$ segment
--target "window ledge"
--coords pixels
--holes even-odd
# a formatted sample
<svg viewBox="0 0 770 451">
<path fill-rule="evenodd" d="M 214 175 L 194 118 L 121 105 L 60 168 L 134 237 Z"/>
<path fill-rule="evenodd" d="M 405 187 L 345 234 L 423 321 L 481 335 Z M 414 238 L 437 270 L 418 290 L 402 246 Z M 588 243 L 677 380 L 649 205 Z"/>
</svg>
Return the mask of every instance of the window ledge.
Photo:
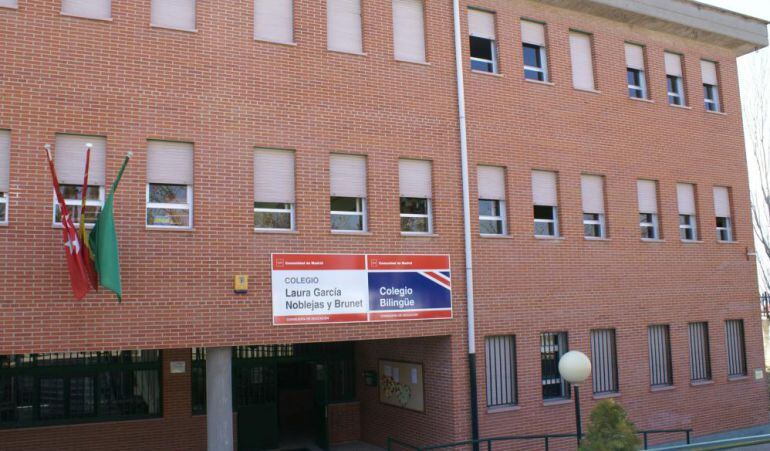
<svg viewBox="0 0 770 451">
<path fill-rule="evenodd" d="M 255 233 L 266 234 L 283 234 L 296 235 L 300 233 L 296 230 L 280 229 L 263 229 L 255 228 L 253 229 Z"/>
<path fill-rule="evenodd" d="M 330 233 L 334 235 L 349 236 L 369 236 L 373 235 L 373 233 L 369 231 L 356 231 L 334 230 L 330 230 Z"/>
<path fill-rule="evenodd" d="M 667 385 L 663 386 L 651 386 L 650 388 L 650 392 L 662 392 L 669 391 L 675 389 L 675 385 Z"/>
<path fill-rule="evenodd" d="M 715 381 L 711 380 L 704 380 L 702 381 L 692 381 L 690 382 L 690 386 L 695 387 L 706 386 L 713 385 Z"/>
<path fill-rule="evenodd" d="M 534 239 L 538 240 L 551 241 L 561 241 L 565 240 L 565 237 L 561 236 L 551 236 L 537 235 L 533 235 Z"/>
<path fill-rule="evenodd" d="M 429 62 L 425 61 L 415 61 L 400 59 L 394 58 L 394 61 L 398 63 L 402 63 L 411 64 L 422 66 L 431 66 L 433 65 Z"/>
<path fill-rule="evenodd" d="M 593 399 L 597 400 L 620 397 L 622 395 L 618 392 L 612 392 L 610 393 L 603 393 L 595 394 L 593 395 Z"/>
<path fill-rule="evenodd" d="M 656 239 L 644 238 L 640 238 L 641 243 L 642 242 L 649 243 L 665 243 L 665 240 L 663 239 Z"/>
<path fill-rule="evenodd" d="M 706 113 L 711 114 L 722 116 L 727 116 L 727 113 L 726 113 L 719 111 L 715 111 L 705 110 Z"/>
<path fill-rule="evenodd" d="M 669 103 L 669 106 L 675 108 L 685 110 L 692 110 L 692 107 L 685 105 L 678 105 Z"/>
<path fill-rule="evenodd" d="M 18 11 L 18 7 L 2 6 L 0 6 L 0 10 L 9 10 Z"/>
<path fill-rule="evenodd" d="M 701 244 L 705 242 L 701 240 L 684 240 L 680 239 L 680 242 L 684 244 Z"/>
<path fill-rule="evenodd" d="M 544 400 L 543 402 L 543 406 L 546 407 L 551 406 L 555 406 L 571 404 L 573 403 L 573 399 L 555 399 L 551 400 Z"/>
<path fill-rule="evenodd" d="M 596 94 L 602 94 L 602 92 L 598 90 L 594 89 L 587 89 L 577 88 L 573 86 L 573 90 L 579 92 L 589 93 Z"/>
<path fill-rule="evenodd" d="M 99 18 L 93 17 L 79 16 L 77 15 L 60 12 L 61 17 L 69 17 L 79 19 L 83 19 L 102 22 L 112 22 L 114 18 Z"/>
<path fill-rule="evenodd" d="M 729 381 L 727 382 L 740 381 L 747 380 L 750 378 L 746 375 L 740 375 L 738 376 L 728 376 L 727 380 Z"/>
<path fill-rule="evenodd" d="M 724 240 L 717 240 L 717 244 L 724 244 L 726 245 L 739 244 L 739 241 L 735 240 L 726 241 Z"/>
<path fill-rule="evenodd" d="M 253 38 L 255 42 L 259 42 L 269 44 L 275 44 L 285 46 L 293 47 L 297 47 L 297 43 L 295 42 L 289 42 L 273 41 L 265 39 L 259 38 Z"/>
<path fill-rule="evenodd" d="M 439 235 L 435 233 L 431 233 L 409 232 L 400 232 L 401 236 L 403 237 L 424 238 L 429 238 L 438 237 Z"/>
<path fill-rule="evenodd" d="M 524 78 L 524 81 L 530 83 L 547 86 L 554 86 L 556 85 L 552 82 L 548 81 L 543 81 L 535 80 Z"/>
<path fill-rule="evenodd" d="M 499 73 L 482 71 L 471 69 L 471 73 L 488 76 L 498 77 L 499 78 L 503 78 L 504 76 L 505 75 Z"/>
<path fill-rule="evenodd" d="M 0 222 L 0 227 L 7 227 L 9 226 L 9 222 L 7 221 L 3 222 Z"/>
<path fill-rule="evenodd" d="M 610 238 L 600 237 L 585 237 L 584 235 L 584 239 L 585 241 L 604 242 L 608 242 L 612 240 Z"/>
<path fill-rule="evenodd" d="M 159 29 L 183 32 L 190 33 L 198 33 L 198 29 L 191 29 L 175 28 L 164 26 L 153 24 L 151 22 L 150 27 L 154 29 Z"/>
<path fill-rule="evenodd" d="M 58 223 L 59 224 L 55 223 L 51 225 L 53 229 L 59 229 L 59 230 L 63 228 L 62 224 Z M 94 224 L 86 224 L 86 227 L 85 225 L 86 230 L 90 230 L 94 228 Z M 77 224 L 75 224 L 75 229 L 78 230 L 80 226 Z M 4 225 L 3 224 L 7 225 L 9 223 L 5 222 L 7 223 L 0 223 L 0 225 Z"/>
<path fill-rule="evenodd" d="M 508 406 L 504 406 L 488 407 L 487 409 L 487 413 L 491 414 L 498 413 L 516 411 L 521 410 L 521 407 L 518 405 L 510 405 Z"/>
<path fill-rule="evenodd" d="M 653 100 L 645 98 L 641 98 L 631 97 L 629 95 L 628 99 L 639 102 L 654 104 L 656 102 Z"/>
<path fill-rule="evenodd" d="M 480 238 L 491 239 L 509 239 L 513 238 L 512 235 L 508 234 L 486 234 L 480 233 L 479 236 Z"/>
<path fill-rule="evenodd" d="M 158 226 L 154 226 L 146 225 L 144 229 L 154 231 L 178 232 L 193 232 L 196 230 L 192 227 L 176 227 Z"/>
<path fill-rule="evenodd" d="M 329 49 L 327 47 L 327 51 L 333 53 L 341 55 L 347 55 L 351 56 L 364 57 L 368 56 L 368 54 L 364 52 L 353 52 L 341 50 Z"/>
</svg>

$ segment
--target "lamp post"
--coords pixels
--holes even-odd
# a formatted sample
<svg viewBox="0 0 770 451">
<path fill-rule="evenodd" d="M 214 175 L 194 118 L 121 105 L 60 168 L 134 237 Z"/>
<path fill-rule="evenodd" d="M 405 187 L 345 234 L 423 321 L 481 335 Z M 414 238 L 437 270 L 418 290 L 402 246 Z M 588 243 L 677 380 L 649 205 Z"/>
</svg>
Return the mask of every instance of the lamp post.
<svg viewBox="0 0 770 451">
<path fill-rule="evenodd" d="M 579 399 L 579 384 L 585 381 L 591 373 L 591 363 L 589 358 L 581 352 L 577 351 L 569 351 L 560 358 L 558 365 L 558 369 L 561 377 L 574 386 L 575 408 L 577 443 L 579 449 L 582 435 L 582 430 Z"/>
</svg>

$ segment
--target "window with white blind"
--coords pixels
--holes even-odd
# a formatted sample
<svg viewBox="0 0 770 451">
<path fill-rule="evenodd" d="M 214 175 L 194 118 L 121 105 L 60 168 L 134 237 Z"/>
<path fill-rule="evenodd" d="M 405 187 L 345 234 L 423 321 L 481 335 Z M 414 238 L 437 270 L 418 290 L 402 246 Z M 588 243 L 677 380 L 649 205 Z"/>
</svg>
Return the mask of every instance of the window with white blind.
<svg viewBox="0 0 770 451">
<path fill-rule="evenodd" d="M 639 219 L 641 238 L 645 240 L 656 240 L 660 239 L 658 216 L 657 195 L 657 182 L 650 180 L 637 180 L 637 188 L 639 215 Z"/>
<path fill-rule="evenodd" d="M 648 327 L 648 341 L 650 374 L 651 386 L 656 387 L 673 385 L 672 363 L 669 325 L 653 325 Z"/>
<path fill-rule="evenodd" d="M 545 333 L 541 333 L 541 342 L 540 346 L 541 360 L 541 375 L 542 395 L 544 400 L 555 399 L 568 399 L 570 396 L 570 387 L 566 380 L 563 379 L 558 369 L 558 363 L 560 359 L 568 350 L 568 343 L 567 332 L 549 332 Z"/>
<path fill-rule="evenodd" d="M 0 130 L 0 224 L 4 225 L 8 223 L 8 211 L 10 183 L 10 141 L 11 133 L 7 130 Z"/>
<path fill-rule="evenodd" d="M 360 54 L 363 53 L 362 30 L 361 0 L 327 0 L 327 41 L 328 49 L 341 52 Z"/>
<path fill-rule="evenodd" d="M 65 15 L 94 19 L 102 19 L 106 20 L 111 18 L 111 0 L 62 0 L 61 9 L 61 13 Z"/>
<path fill-rule="evenodd" d="M 525 79 L 544 82 L 548 81 L 548 75 L 545 24 L 525 20 L 521 20 L 521 27 L 523 51 L 524 71 Z"/>
<path fill-rule="evenodd" d="M 106 144 L 106 137 L 92 136 L 57 134 L 54 160 L 61 191 L 71 218 L 77 226 L 84 219 L 87 226 L 92 227 L 104 204 L 104 199 Z M 86 210 L 81 212 L 87 148 L 91 144 L 91 153 L 88 176 L 88 186 L 86 192 Z M 62 214 L 55 193 L 53 199 L 53 222 L 56 227 L 61 225 Z"/>
<path fill-rule="evenodd" d="M 593 175 L 581 175 L 581 183 L 583 214 L 584 236 L 589 239 L 606 238 L 606 228 L 604 202 L 604 177 Z"/>
<path fill-rule="evenodd" d="M 677 197 L 680 223 L 679 221 L 680 237 L 682 241 L 698 241 L 698 236 L 696 214 L 695 187 L 693 184 L 679 183 L 677 186 Z"/>
<path fill-rule="evenodd" d="M 691 376 L 691 381 L 695 382 L 711 380 L 712 376 L 711 370 L 710 351 L 708 327 L 708 322 L 697 322 L 688 324 L 689 336 L 689 348 Z"/>
<path fill-rule="evenodd" d="M 404 61 L 415 62 L 426 62 L 424 14 L 424 5 L 423 0 L 393 0 L 392 6 L 393 16 L 394 52 L 395 59 Z"/>
<path fill-rule="evenodd" d="M 477 71 L 492 73 L 497 73 L 497 52 L 495 24 L 495 13 L 470 8 L 468 11 L 468 25 L 469 29 L 471 69 Z"/>
<path fill-rule="evenodd" d="M 153 27 L 164 28 L 187 31 L 194 31 L 196 28 L 196 0 L 152 0 L 151 5 L 151 24 Z"/>
<path fill-rule="evenodd" d="M 744 320 L 727 320 L 725 323 L 726 331 L 726 345 L 728 364 L 728 376 L 733 377 L 741 377 L 747 375 L 747 368 L 745 347 Z"/>
<path fill-rule="evenodd" d="M 259 40 L 281 43 L 293 43 L 293 0 L 254 0 L 254 39 Z"/>
<path fill-rule="evenodd" d="M 619 391 L 616 342 L 616 335 L 614 329 L 599 329 L 590 331 L 591 356 L 592 370 L 593 390 L 594 394 L 616 393 Z"/>
<path fill-rule="evenodd" d="M 515 336 L 511 335 L 495 336 L 486 337 L 485 341 L 486 363 L 486 381 L 487 407 L 515 406 L 518 402 L 517 394 L 516 353 Z"/>
<path fill-rule="evenodd" d="M 595 84 L 593 62 L 592 35 L 575 31 L 571 31 L 569 35 L 572 72 L 573 87 L 577 89 L 591 91 L 595 90 Z"/>
<path fill-rule="evenodd" d="M 190 143 L 148 140 L 147 157 L 146 219 L 146 225 L 152 228 L 175 229 L 188 229 L 193 227 L 193 186 L 194 146 Z"/>
<path fill-rule="evenodd" d="M 532 188 L 534 219 L 534 230 L 535 236 L 542 237 L 555 237 L 559 236 L 558 218 L 557 205 L 557 175 L 555 172 L 535 170 L 532 173 Z"/>
<path fill-rule="evenodd" d="M 400 210 L 401 228 L 403 234 L 432 234 L 432 213 L 431 209 L 432 189 L 432 166 L 431 161 L 406 159 L 400 159 L 399 165 Z"/>
<path fill-rule="evenodd" d="M 0 0 L 0 7 L 10 8 L 17 9 L 18 7 L 18 0 Z"/>
<path fill-rule="evenodd" d="M 667 84 L 668 100 L 669 104 L 677 106 L 686 106 L 683 78 L 682 56 L 678 54 L 668 52 L 664 52 L 664 60 L 667 79 Z"/>
<path fill-rule="evenodd" d="M 367 230 L 366 199 L 366 156 L 333 154 L 330 157 L 330 177 L 331 197 L 330 201 L 331 215 L 331 230 L 338 231 L 361 232 Z"/>
<path fill-rule="evenodd" d="M 713 189 L 717 239 L 722 242 L 729 242 L 733 241 L 733 235 L 731 217 L 730 193 L 729 188 L 717 186 Z"/>
<path fill-rule="evenodd" d="M 295 209 L 295 155 L 294 151 L 275 149 L 256 149 L 254 157 L 254 224 L 255 230 L 270 231 L 286 231 L 296 230 Z"/>
<path fill-rule="evenodd" d="M 627 71 L 627 79 L 629 96 L 633 98 L 643 99 L 647 99 L 647 86 L 644 59 L 644 47 L 636 44 L 626 43 L 625 48 Z"/>
<path fill-rule="evenodd" d="M 717 112 L 721 111 L 718 82 L 717 65 L 715 62 L 705 60 L 701 60 L 701 67 L 704 98 L 704 105 L 707 111 Z"/>
<path fill-rule="evenodd" d="M 491 166 L 478 165 L 477 170 L 478 191 L 479 199 L 479 215 L 480 233 L 483 235 L 504 235 L 507 233 L 505 207 L 505 172 L 503 167 Z"/>
</svg>

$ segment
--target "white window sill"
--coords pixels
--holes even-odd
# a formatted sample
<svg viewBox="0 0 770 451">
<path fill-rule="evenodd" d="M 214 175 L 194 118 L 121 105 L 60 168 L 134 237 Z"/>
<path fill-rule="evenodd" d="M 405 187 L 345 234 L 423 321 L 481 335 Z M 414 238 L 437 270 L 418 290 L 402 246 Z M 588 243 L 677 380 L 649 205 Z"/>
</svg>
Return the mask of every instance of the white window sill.
<svg viewBox="0 0 770 451">
<path fill-rule="evenodd" d="M 93 17 L 81 16 L 60 12 L 61 17 L 69 17 L 73 18 L 90 20 L 104 22 L 112 22 L 114 18 L 103 18 Z"/>
<path fill-rule="evenodd" d="M 546 400 L 541 404 L 545 407 L 551 406 L 555 406 L 571 404 L 573 403 L 573 399 L 554 399 L 550 400 Z"/>
<path fill-rule="evenodd" d="M 573 86 L 573 90 L 579 92 L 597 94 L 602 94 L 602 92 L 598 90 L 594 89 L 589 89 L 577 88 Z"/>
<path fill-rule="evenodd" d="M 471 73 L 476 74 L 490 76 L 501 78 L 505 77 L 503 76 L 505 75 L 495 72 L 490 72 L 482 71 L 471 69 Z"/>
<path fill-rule="evenodd" d="M 486 234 L 480 233 L 479 236 L 480 238 L 499 239 L 509 239 L 513 238 L 512 235 L 508 234 Z"/>
<path fill-rule="evenodd" d="M 675 389 L 675 385 L 666 385 L 662 386 L 651 386 L 650 388 L 650 392 L 662 392 L 669 391 Z"/>
<path fill-rule="evenodd" d="M 608 242 L 612 240 L 610 238 L 602 237 L 588 237 L 584 236 L 584 240 L 588 241 L 601 242 Z"/>
<path fill-rule="evenodd" d="M 705 242 L 701 240 L 686 240 L 680 239 L 680 242 L 684 244 L 701 244 Z"/>
<path fill-rule="evenodd" d="M 727 380 L 730 382 L 738 381 L 749 380 L 749 377 L 746 375 L 740 375 L 736 376 L 728 376 Z"/>
<path fill-rule="evenodd" d="M 633 101 L 641 102 L 646 103 L 654 104 L 655 102 L 656 101 L 646 98 L 641 98 L 631 97 L 629 96 L 628 98 Z"/>
<path fill-rule="evenodd" d="M 706 113 L 711 114 L 722 116 L 727 116 L 727 114 L 723 112 L 719 111 L 715 111 L 705 110 Z"/>
<path fill-rule="evenodd" d="M 190 29 L 176 28 L 159 25 L 153 24 L 151 22 L 150 26 L 151 28 L 161 30 L 167 30 L 184 32 L 189 33 L 198 33 L 198 29 Z"/>
<path fill-rule="evenodd" d="M 3 221 L 5 222 L 0 222 L 0 227 L 7 227 L 9 226 L 9 222 L 7 221 Z"/>
<path fill-rule="evenodd" d="M 490 414 L 508 412 L 517 411 L 522 409 L 519 405 L 510 405 L 508 406 L 504 406 L 488 407 L 487 409 L 487 413 Z"/>
<path fill-rule="evenodd" d="M 739 241 L 735 240 L 726 241 L 724 240 L 717 240 L 717 244 L 723 244 L 728 245 L 735 244 L 739 244 Z"/>
<path fill-rule="evenodd" d="M 565 237 L 561 236 L 555 236 L 537 235 L 533 235 L 534 239 L 548 241 L 561 241 L 565 240 Z"/>
<path fill-rule="evenodd" d="M 400 232 L 401 236 L 404 237 L 425 238 L 429 238 L 438 237 L 439 235 L 435 233 L 424 232 Z"/>
<path fill-rule="evenodd" d="M 2 6 L 0 6 L 0 10 L 11 10 L 18 11 L 18 7 Z"/>
<path fill-rule="evenodd" d="M 664 239 L 660 239 L 654 238 L 656 239 L 648 238 L 641 238 L 640 240 L 641 242 L 650 243 L 665 243 L 665 241 Z"/>
<path fill-rule="evenodd" d="M 411 64 L 422 66 L 431 66 L 433 65 L 429 62 L 425 61 L 415 61 L 400 59 L 394 58 L 394 61 L 398 63 L 402 63 Z"/>
<path fill-rule="evenodd" d="M 145 225 L 146 230 L 157 231 L 180 232 L 193 232 L 195 229 L 192 227 L 181 227 L 163 226 Z"/>
<path fill-rule="evenodd" d="M 597 400 L 620 397 L 622 395 L 618 392 L 612 392 L 610 393 L 603 393 L 595 394 L 593 395 L 593 399 Z"/>
<path fill-rule="evenodd" d="M 254 232 L 256 233 L 265 234 L 283 234 L 296 235 L 300 233 L 296 230 L 286 229 L 268 229 L 254 228 Z"/>
<path fill-rule="evenodd" d="M 539 85 L 550 86 L 554 86 L 556 85 L 552 82 L 548 81 L 543 81 L 535 80 L 524 78 L 524 81 L 528 83 L 531 83 Z"/>
<path fill-rule="evenodd" d="M 695 387 L 707 386 L 715 384 L 713 380 L 704 380 L 702 381 L 692 381 L 690 382 L 690 386 Z"/>
<path fill-rule="evenodd" d="M 669 106 L 673 108 L 685 110 L 692 110 L 692 107 L 684 105 L 678 105 L 669 103 Z"/>
<path fill-rule="evenodd" d="M 351 236 L 369 236 L 373 235 L 373 233 L 369 231 L 363 230 L 365 231 L 343 230 L 330 230 L 330 233 L 334 235 Z"/>
<path fill-rule="evenodd" d="M 355 52 L 340 50 L 331 49 L 327 49 L 329 52 L 338 54 L 343 55 L 362 57 L 364 57 L 368 56 L 368 54 L 364 52 Z"/>
<path fill-rule="evenodd" d="M 258 42 L 270 44 L 274 44 L 292 47 L 297 47 L 297 43 L 296 42 L 292 42 L 272 41 L 267 39 L 257 38 L 253 38 L 255 42 Z"/>
</svg>

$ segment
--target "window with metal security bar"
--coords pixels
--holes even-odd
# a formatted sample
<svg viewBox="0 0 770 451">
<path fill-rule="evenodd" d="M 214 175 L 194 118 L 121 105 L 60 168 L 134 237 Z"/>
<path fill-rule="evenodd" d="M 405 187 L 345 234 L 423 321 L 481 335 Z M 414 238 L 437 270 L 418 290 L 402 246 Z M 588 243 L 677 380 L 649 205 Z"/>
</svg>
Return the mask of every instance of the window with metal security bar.
<svg viewBox="0 0 770 451">
<path fill-rule="evenodd" d="M 725 322 L 726 330 L 726 343 L 728 363 L 728 376 L 733 377 L 747 376 L 747 369 L 745 347 L 744 325 L 743 320 L 728 320 Z"/>
<path fill-rule="evenodd" d="M 691 377 L 691 381 L 695 382 L 711 380 L 712 376 L 711 370 L 710 351 L 708 327 L 708 322 L 689 323 L 689 346 Z"/>
<path fill-rule="evenodd" d="M 486 383 L 487 407 L 513 406 L 517 404 L 516 350 L 515 345 L 515 335 L 487 337 L 485 341 L 486 359 Z"/>
<path fill-rule="evenodd" d="M 555 333 L 541 333 L 541 368 L 542 392 L 544 400 L 555 399 L 568 399 L 570 396 L 570 387 L 568 383 L 562 379 L 558 369 L 558 363 L 560 359 L 568 350 L 567 332 L 559 332 Z"/>
<path fill-rule="evenodd" d="M 598 330 L 592 330 L 590 335 L 592 368 L 593 388 L 594 394 L 618 393 L 619 389 L 617 365 L 616 338 L 614 329 L 600 329 Z"/>
<path fill-rule="evenodd" d="M 671 356 L 670 331 L 668 325 L 653 325 L 648 327 L 649 353 L 650 379 L 651 386 L 656 387 L 673 385 L 672 362 Z"/>
</svg>

